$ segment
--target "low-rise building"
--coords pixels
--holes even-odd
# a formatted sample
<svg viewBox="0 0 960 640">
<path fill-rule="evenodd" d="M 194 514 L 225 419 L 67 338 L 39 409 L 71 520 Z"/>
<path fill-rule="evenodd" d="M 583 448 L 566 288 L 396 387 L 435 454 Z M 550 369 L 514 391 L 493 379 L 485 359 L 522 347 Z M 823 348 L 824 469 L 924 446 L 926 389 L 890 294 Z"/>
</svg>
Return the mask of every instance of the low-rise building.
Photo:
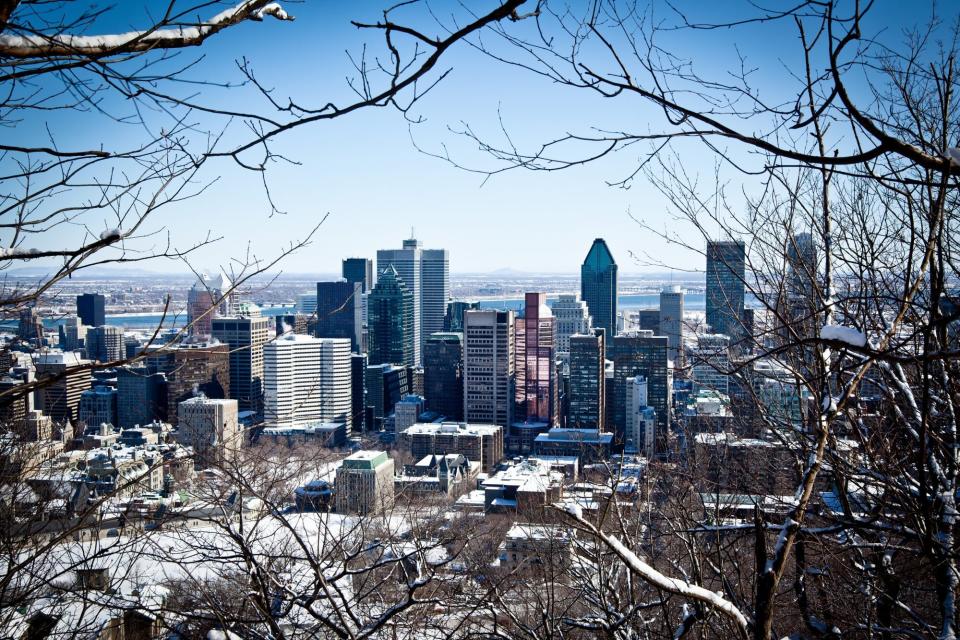
<svg viewBox="0 0 960 640">
<path fill-rule="evenodd" d="M 483 473 L 490 473 L 503 458 L 504 450 L 503 428 L 498 425 L 491 425 L 446 422 L 442 423 L 416 423 L 401 433 L 401 442 L 409 448 L 415 460 L 419 460 L 428 455 L 460 454 L 472 462 L 477 462 Z"/>
<path fill-rule="evenodd" d="M 564 478 L 563 473 L 554 470 L 548 462 L 535 459 L 528 459 L 499 471 L 481 482 L 484 493 L 485 508 L 489 512 L 515 512 L 528 513 L 559 500 L 561 496 Z"/>
<path fill-rule="evenodd" d="M 561 525 L 517 523 L 509 529 L 499 551 L 500 568 L 511 573 L 524 573 L 549 567 L 550 571 L 561 575 L 570 564 L 572 553 L 573 531 L 568 527 Z"/>
<path fill-rule="evenodd" d="M 539 435 L 534 439 L 533 452 L 535 456 L 570 456 L 577 457 L 582 465 L 608 459 L 612 450 L 613 434 L 601 432 L 597 429 L 563 428 L 554 428 Z"/>
<path fill-rule="evenodd" d="M 336 448 L 346 445 L 347 431 L 346 423 L 338 422 L 318 422 L 291 426 L 271 426 L 263 428 L 256 437 L 257 444 L 264 445 L 270 444 L 291 447 L 301 446 L 305 444 L 316 444 L 322 446 Z"/>
<path fill-rule="evenodd" d="M 413 465 L 405 465 L 402 474 L 395 478 L 394 484 L 396 496 L 437 495 L 453 496 L 461 493 L 465 490 L 474 487 L 479 470 L 479 464 L 469 460 L 461 454 L 447 454 L 445 455 L 428 455 Z"/>
</svg>

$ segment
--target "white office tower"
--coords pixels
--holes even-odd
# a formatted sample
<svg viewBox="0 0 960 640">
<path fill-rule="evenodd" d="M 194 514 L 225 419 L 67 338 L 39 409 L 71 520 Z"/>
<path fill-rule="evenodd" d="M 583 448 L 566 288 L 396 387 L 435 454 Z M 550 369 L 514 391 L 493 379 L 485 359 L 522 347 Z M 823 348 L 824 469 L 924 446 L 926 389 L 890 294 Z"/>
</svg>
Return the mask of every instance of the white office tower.
<svg viewBox="0 0 960 640">
<path fill-rule="evenodd" d="M 343 422 L 351 429 L 351 341 L 345 338 L 319 338 L 298 334 L 287 334 L 264 346 L 264 418 L 267 423 L 277 426 L 297 426 L 322 422 Z"/>
<path fill-rule="evenodd" d="M 470 310 L 464 314 L 464 414 L 466 423 L 493 424 L 509 429 L 513 421 L 515 369 L 514 348 L 514 311 Z"/>
<path fill-rule="evenodd" d="M 677 365 L 681 363 L 683 352 L 683 328 L 684 294 L 679 286 L 672 285 L 663 288 L 660 295 L 660 316 L 659 335 L 668 336 L 668 358 Z"/>
<path fill-rule="evenodd" d="M 178 404 L 178 424 L 175 437 L 179 444 L 192 447 L 196 456 L 195 463 L 198 467 L 235 460 L 243 446 L 243 438 L 238 419 L 238 402 L 232 399 L 209 399 L 201 395 L 189 399 Z"/>
<path fill-rule="evenodd" d="M 555 328 L 555 349 L 557 353 L 570 353 L 570 335 L 587 334 L 591 326 L 591 318 L 585 301 L 579 299 L 579 296 L 572 294 L 562 294 L 552 306 Z M 613 336 L 605 336 L 608 341 Z"/>
<path fill-rule="evenodd" d="M 305 315 L 312 315 L 316 312 L 317 304 L 317 295 L 316 291 L 297 294 L 296 309 L 297 313 Z"/>
<path fill-rule="evenodd" d="M 625 432 L 628 438 L 638 452 L 642 452 L 647 458 L 652 458 L 655 453 L 656 419 L 657 420 L 655 409 L 648 405 L 648 386 L 646 378 L 642 376 L 626 378 L 628 403 L 626 426 Z"/>
<path fill-rule="evenodd" d="M 696 391 L 707 390 L 717 391 L 725 395 L 729 394 L 729 378 L 730 364 L 729 360 L 730 338 L 723 334 L 705 334 L 698 337 L 698 344 L 691 354 L 692 376 Z"/>
<path fill-rule="evenodd" d="M 423 249 L 420 240 L 412 238 L 403 241 L 403 249 L 385 249 L 377 251 L 377 265 L 378 273 L 382 273 L 388 266 L 393 265 L 399 277 L 414 296 L 414 365 L 420 367 L 423 345 L 432 333 L 442 332 L 446 306 L 450 294 L 449 273 L 449 252 L 444 249 Z"/>
</svg>

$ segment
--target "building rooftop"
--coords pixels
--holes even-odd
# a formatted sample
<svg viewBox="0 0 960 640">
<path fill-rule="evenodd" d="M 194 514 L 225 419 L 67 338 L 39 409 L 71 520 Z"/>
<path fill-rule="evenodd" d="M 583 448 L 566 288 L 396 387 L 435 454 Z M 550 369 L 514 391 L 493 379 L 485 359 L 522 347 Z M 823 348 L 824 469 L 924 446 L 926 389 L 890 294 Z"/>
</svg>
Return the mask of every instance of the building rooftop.
<svg viewBox="0 0 960 640">
<path fill-rule="evenodd" d="M 409 436 L 423 434 L 466 435 L 493 435 L 503 429 L 498 425 L 464 423 L 460 422 L 424 423 L 420 422 L 413 425 L 406 429 L 403 433 Z"/>
<path fill-rule="evenodd" d="M 343 460 L 343 467 L 350 469 L 366 469 L 371 470 L 376 468 L 390 459 L 385 451 L 367 450 L 361 450 L 349 456 Z"/>
</svg>

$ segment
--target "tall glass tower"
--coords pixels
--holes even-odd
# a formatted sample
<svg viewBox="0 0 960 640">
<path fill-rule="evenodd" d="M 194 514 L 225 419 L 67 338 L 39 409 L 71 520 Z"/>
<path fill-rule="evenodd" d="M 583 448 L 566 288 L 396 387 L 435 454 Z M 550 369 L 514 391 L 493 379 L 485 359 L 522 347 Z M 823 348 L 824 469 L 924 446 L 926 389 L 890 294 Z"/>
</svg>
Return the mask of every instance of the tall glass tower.
<svg viewBox="0 0 960 640">
<path fill-rule="evenodd" d="M 733 341 L 737 341 L 743 332 L 742 328 L 745 292 L 745 244 L 741 241 L 708 241 L 706 255 L 706 321 L 712 328 L 713 332 L 728 335 Z"/>
<path fill-rule="evenodd" d="M 413 366 L 415 338 L 414 327 L 414 297 L 398 274 L 396 269 L 391 265 L 380 273 L 377 283 L 368 299 L 368 329 L 369 365 L 375 365 L 387 363 L 396 365 Z"/>
<path fill-rule="evenodd" d="M 554 360 L 554 318 L 546 302 L 546 294 L 528 292 L 525 296 L 524 317 L 516 319 L 515 336 L 516 380 L 516 419 L 534 422 L 544 422 L 553 427 L 556 423 L 556 401 L 557 387 L 555 378 L 556 370 Z"/>
<path fill-rule="evenodd" d="M 581 267 L 581 297 L 586 303 L 593 320 L 593 326 L 603 328 L 607 337 L 615 336 L 617 331 L 617 266 L 605 241 L 601 238 L 596 238 L 593 243 Z"/>
</svg>

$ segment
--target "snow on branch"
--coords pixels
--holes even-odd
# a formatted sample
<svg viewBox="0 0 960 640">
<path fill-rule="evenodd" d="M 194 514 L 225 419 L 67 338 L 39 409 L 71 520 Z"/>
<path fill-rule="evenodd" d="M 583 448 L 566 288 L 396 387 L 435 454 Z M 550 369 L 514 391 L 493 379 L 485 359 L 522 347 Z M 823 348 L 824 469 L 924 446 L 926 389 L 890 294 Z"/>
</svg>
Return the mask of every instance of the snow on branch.
<svg viewBox="0 0 960 640">
<path fill-rule="evenodd" d="M 18 35 L 0 34 L 0 56 L 12 58 L 27 59 L 53 57 L 114 54 L 183 47 L 200 45 L 206 38 L 222 30 L 247 20 L 262 21 L 265 15 L 284 21 L 291 21 L 295 18 L 288 14 L 279 3 L 265 0 L 245 0 L 238 4 L 217 14 L 207 21 L 189 26 L 172 26 L 112 35 L 87 36 L 66 34 L 46 35 Z"/>
<path fill-rule="evenodd" d="M 868 342 L 865 334 L 853 327 L 838 325 L 827 324 L 821 328 L 820 337 L 825 340 L 835 340 L 859 348 L 864 348 Z"/>
</svg>

